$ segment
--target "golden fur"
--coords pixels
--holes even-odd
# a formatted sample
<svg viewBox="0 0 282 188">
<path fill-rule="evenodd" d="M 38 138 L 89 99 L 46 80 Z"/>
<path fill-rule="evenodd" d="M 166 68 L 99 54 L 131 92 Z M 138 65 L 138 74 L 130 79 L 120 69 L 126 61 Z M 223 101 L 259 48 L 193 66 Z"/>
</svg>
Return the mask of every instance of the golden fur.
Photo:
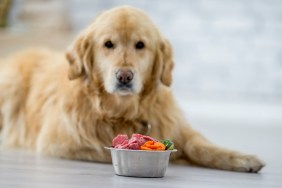
<svg viewBox="0 0 282 188">
<path fill-rule="evenodd" d="M 140 10 L 125 6 L 107 11 L 98 16 L 90 26 L 81 33 L 67 52 L 66 57 L 62 54 L 43 49 L 25 51 L 2 60 L 0 70 L 0 120 L 2 147 L 17 147 L 29 149 L 47 155 L 72 159 L 110 162 L 109 153 L 102 147 L 111 145 L 111 140 L 118 134 L 147 133 L 154 138 L 161 139 L 169 138 L 173 140 L 178 151 L 171 159 L 175 161 L 186 161 L 190 163 L 212 168 L 248 172 L 257 172 L 264 166 L 263 162 L 254 156 L 219 148 L 208 141 L 189 126 L 174 100 L 171 89 L 173 63 L 172 50 L 168 41 L 164 38 L 146 15 Z M 115 81 L 114 72 L 118 69 L 128 69 L 134 72 L 134 85 L 132 91 L 115 91 L 114 85 Z M 112 50 L 105 48 L 104 43 L 108 40 L 112 40 L 115 46 Z M 145 49 L 134 49 L 136 41 L 145 42 Z M 151 124 L 151 130 L 146 124 Z"/>
</svg>

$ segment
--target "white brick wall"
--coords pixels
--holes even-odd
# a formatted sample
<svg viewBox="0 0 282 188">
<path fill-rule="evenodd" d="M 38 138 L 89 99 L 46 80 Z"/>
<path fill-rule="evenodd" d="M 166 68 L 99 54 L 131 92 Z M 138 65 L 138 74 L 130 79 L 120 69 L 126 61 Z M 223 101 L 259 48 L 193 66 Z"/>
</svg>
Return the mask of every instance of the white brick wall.
<svg viewBox="0 0 282 188">
<path fill-rule="evenodd" d="M 112 1 L 108 0 L 100 1 L 89 1 L 71 0 L 71 10 L 75 32 L 84 27 L 99 11 L 119 5 L 128 4 L 144 9 L 161 29 L 161 30 L 173 44 L 175 51 L 176 68 L 174 72 L 174 87 L 189 93 L 200 94 L 206 93 L 213 94 L 220 96 L 237 95 L 241 97 L 261 97 L 265 99 L 275 98 L 282 99 L 282 0 L 182 0 L 166 1 L 162 0 L 132 1 Z"/>
</svg>

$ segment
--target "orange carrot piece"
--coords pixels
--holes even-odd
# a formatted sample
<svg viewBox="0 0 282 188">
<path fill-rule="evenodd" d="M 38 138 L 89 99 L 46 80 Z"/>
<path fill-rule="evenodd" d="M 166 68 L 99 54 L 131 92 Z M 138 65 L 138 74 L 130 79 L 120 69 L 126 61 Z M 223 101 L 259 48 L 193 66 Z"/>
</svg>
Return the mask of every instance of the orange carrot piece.
<svg viewBox="0 0 282 188">
<path fill-rule="evenodd" d="M 165 150 L 165 145 L 159 142 L 149 141 L 148 141 L 139 148 L 142 150 Z"/>
</svg>

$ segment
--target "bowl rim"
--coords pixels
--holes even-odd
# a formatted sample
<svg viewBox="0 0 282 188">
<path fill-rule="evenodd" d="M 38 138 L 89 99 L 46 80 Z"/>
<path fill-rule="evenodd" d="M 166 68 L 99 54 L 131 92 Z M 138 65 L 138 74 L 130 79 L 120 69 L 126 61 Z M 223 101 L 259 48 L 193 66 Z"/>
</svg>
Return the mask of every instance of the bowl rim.
<svg viewBox="0 0 282 188">
<path fill-rule="evenodd" d="M 158 153 L 166 153 L 171 152 L 169 153 L 174 152 L 175 152 L 179 151 L 177 149 L 169 150 L 135 150 L 125 149 L 115 148 L 111 146 L 109 147 L 104 147 L 105 149 L 112 150 L 124 151 L 129 152 L 143 152 Z"/>
</svg>

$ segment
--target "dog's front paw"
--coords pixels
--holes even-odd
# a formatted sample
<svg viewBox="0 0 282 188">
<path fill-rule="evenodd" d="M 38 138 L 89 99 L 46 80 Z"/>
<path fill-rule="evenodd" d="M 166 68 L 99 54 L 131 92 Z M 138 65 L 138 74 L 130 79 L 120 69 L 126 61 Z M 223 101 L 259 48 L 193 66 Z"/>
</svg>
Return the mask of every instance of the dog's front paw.
<svg viewBox="0 0 282 188">
<path fill-rule="evenodd" d="M 255 156 L 253 155 L 237 155 L 232 157 L 232 170 L 236 171 L 245 172 L 256 173 L 262 169 L 265 165 L 265 163 L 261 160 Z"/>
</svg>

